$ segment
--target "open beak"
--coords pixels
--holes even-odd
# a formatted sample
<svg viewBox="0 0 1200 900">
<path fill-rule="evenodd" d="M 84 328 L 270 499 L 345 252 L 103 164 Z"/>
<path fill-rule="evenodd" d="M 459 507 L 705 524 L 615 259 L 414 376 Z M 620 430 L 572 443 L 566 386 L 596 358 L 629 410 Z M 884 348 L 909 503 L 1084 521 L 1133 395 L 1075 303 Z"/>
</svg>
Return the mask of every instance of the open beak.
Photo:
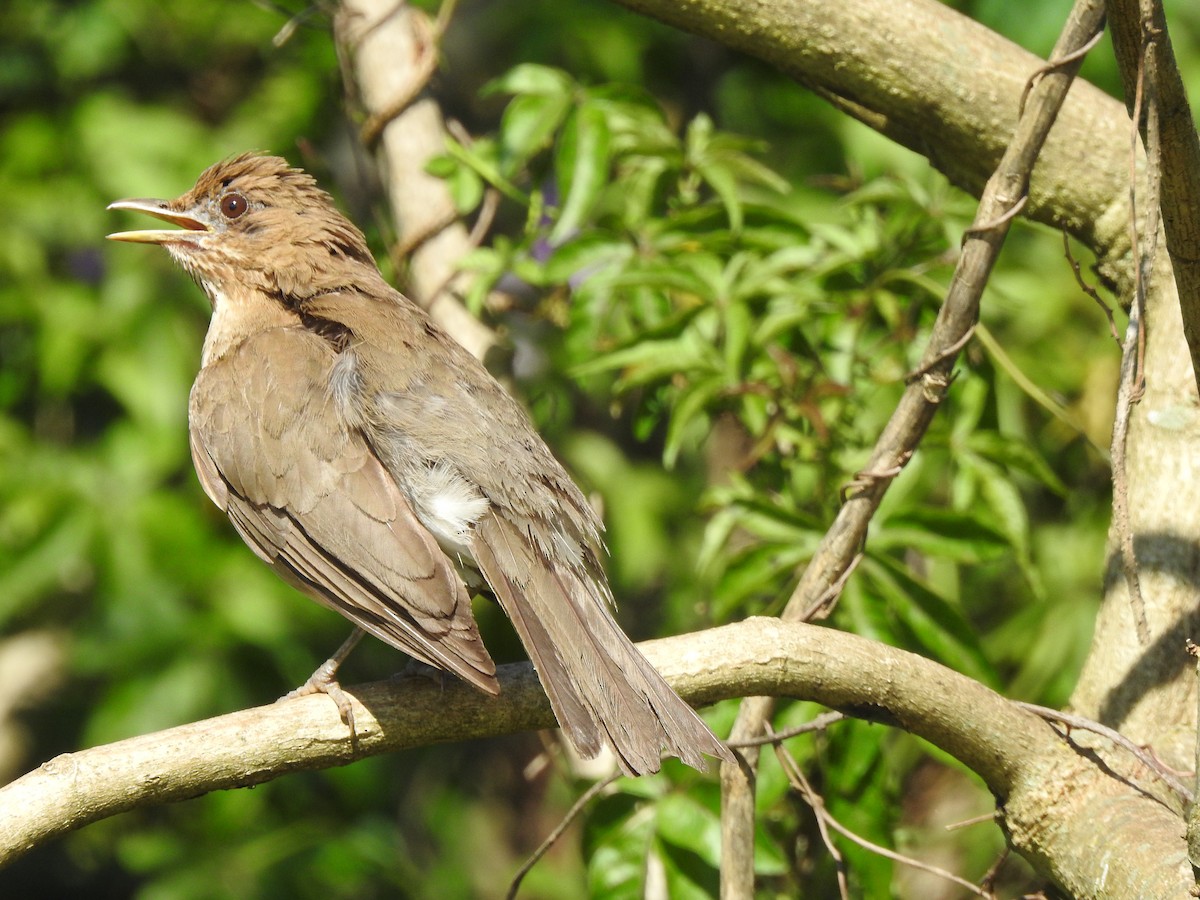
<svg viewBox="0 0 1200 900">
<path fill-rule="evenodd" d="M 211 230 L 207 224 L 192 214 L 171 209 L 168 201 L 154 199 L 126 199 L 113 202 L 106 207 L 110 210 L 129 210 L 142 212 L 181 227 L 184 231 L 176 229 L 126 231 L 108 234 L 106 239 L 128 242 L 161 244 L 178 240 L 188 232 L 206 232 Z"/>
</svg>

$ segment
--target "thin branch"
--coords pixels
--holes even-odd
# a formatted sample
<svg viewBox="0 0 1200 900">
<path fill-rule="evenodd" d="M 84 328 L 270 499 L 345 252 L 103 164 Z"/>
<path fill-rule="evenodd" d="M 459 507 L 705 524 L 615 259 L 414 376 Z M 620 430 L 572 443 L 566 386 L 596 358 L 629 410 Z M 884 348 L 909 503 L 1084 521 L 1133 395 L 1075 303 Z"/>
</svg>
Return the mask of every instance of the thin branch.
<svg viewBox="0 0 1200 900">
<path fill-rule="evenodd" d="M 767 733 L 757 738 L 734 742 L 726 742 L 729 747 L 737 749 L 770 744 L 774 745 L 798 736 L 828 729 L 831 725 L 849 718 L 842 712 L 828 712 L 820 715 L 810 721 L 794 727 L 778 731 L 768 727 Z"/>
<path fill-rule="evenodd" d="M 1186 837 L 1189 861 L 1194 869 L 1200 868 L 1200 804 L 1195 803 L 1194 799 L 1186 811 Z M 1197 709 L 1197 731 L 1194 750 L 1193 763 L 1194 769 L 1193 778 L 1198 790 L 1200 790 L 1200 709 Z M 1200 648 L 1190 638 L 1186 643 L 1187 651 L 1194 661 L 1193 679 L 1200 685 Z M 1200 704 L 1200 692 L 1198 692 L 1198 704 Z"/>
<path fill-rule="evenodd" d="M 589 787 L 576 801 L 562 818 L 558 824 L 527 859 L 514 876 L 505 895 L 507 900 L 514 900 L 518 893 L 523 879 L 543 857 L 594 799 L 622 776 L 620 772 L 614 773 Z"/>
<path fill-rule="evenodd" d="M 926 431 L 949 384 L 950 376 L 959 351 L 970 338 L 977 322 L 981 295 L 1010 225 L 1011 213 L 1025 204 L 1031 171 L 1082 59 L 1075 51 L 1091 42 L 1103 23 L 1103 6 L 1096 0 L 1079 0 L 1054 50 L 1052 72 L 1041 75 L 1032 91 L 1008 149 L 981 196 L 974 222 L 967 230 L 958 263 L 916 378 L 906 391 L 878 441 L 865 470 L 869 472 L 893 472 L 911 457 Z M 812 597 L 822 598 L 861 547 L 869 523 L 885 493 L 890 479 L 872 479 L 844 505 L 793 593 L 783 617 L 806 620 L 813 614 Z M 1057 66 L 1057 60 L 1070 57 L 1073 62 Z M 820 613 L 829 612 L 827 600 Z"/>
<path fill-rule="evenodd" d="M 1146 282 L 1150 274 L 1148 253 L 1143 253 L 1138 223 L 1137 165 L 1139 145 L 1139 122 L 1142 115 L 1145 81 L 1145 64 L 1148 48 L 1144 45 L 1139 58 L 1129 137 L 1129 237 L 1134 259 L 1134 295 L 1123 354 L 1112 440 L 1113 526 L 1117 533 L 1123 573 L 1136 632 L 1140 645 L 1147 646 L 1151 639 L 1139 574 L 1131 519 L 1127 457 L 1128 430 L 1133 406 L 1144 394 Z M 1156 206 L 1152 206 L 1150 220 L 1157 222 Z"/>
<path fill-rule="evenodd" d="M 828 835 L 827 828 L 832 828 L 851 841 L 869 851 L 898 863 L 930 873 L 952 882 L 977 895 L 992 900 L 993 894 L 966 880 L 948 871 L 874 843 L 864 838 L 842 824 L 830 813 L 821 796 L 812 786 L 792 756 L 783 747 L 776 745 L 776 754 L 791 784 L 813 811 L 816 817 L 823 841 L 834 858 L 837 866 L 839 888 L 843 897 L 849 896 L 845 883 L 845 869 L 843 859 Z"/>
<path fill-rule="evenodd" d="M 1149 156 L 1161 156 L 1158 171 L 1163 183 L 1161 198 L 1147 203 L 1147 226 L 1156 228 L 1161 213 L 1183 321 L 1183 330 L 1190 354 L 1195 382 L 1200 387 L 1200 226 L 1195 213 L 1200 207 L 1200 142 L 1182 78 L 1174 54 L 1162 3 L 1143 0 L 1108 0 L 1114 50 L 1125 86 L 1126 100 L 1135 128 L 1141 129 Z M 1147 78 L 1151 101 L 1146 118 L 1140 115 L 1137 84 Z"/>
<path fill-rule="evenodd" d="M 1049 61 L 1043 66 L 1033 73 L 1025 83 L 1018 106 L 1018 117 L 1024 114 L 1025 105 L 1030 93 L 1043 76 L 1073 63 L 1080 62 L 1103 38 L 1102 28 L 1088 41 L 1076 49 Z"/>
<path fill-rule="evenodd" d="M 792 786 L 814 813 L 815 818 L 822 841 L 834 862 L 836 870 L 839 893 L 843 900 L 848 900 L 849 892 L 844 859 L 829 833 L 829 826 L 835 821 L 827 809 L 822 796 L 815 790 L 791 755 L 777 742 L 774 746 L 776 755 Z M 769 724 L 766 731 L 771 734 Z"/>
<path fill-rule="evenodd" d="M 972 827 L 979 824 L 990 823 L 995 822 L 997 818 L 997 812 L 993 810 L 992 812 L 972 817 L 945 825 L 945 831 L 954 831 Z"/>
<path fill-rule="evenodd" d="M 995 861 L 979 882 L 980 887 L 987 891 L 993 891 L 1001 869 L 1010 856 L 1010 849 L 1006 846 L 1000 853 Z M 1033 895 L 1026 895 L 1031 900 Z"/>
<path fill-rule="evenodd" d="M 1080 264 L 1071 252 L 1070 245 L 1070 237 L 1064 229 L 1062 233 L 1064 250 L 1064 254 L 1072 270 L 1076 282 L 1082 291 L 1097 303 L 1106 316 L 1110 329 L 1110 333 L 1119 348 L 1121 344 L 1120 336 L 1115 321 L 1112 307 L 1103 300 L 1095 288 L 1086 282 L 1082 275 Z"/>
<path fill-rule="evenodd" d="M 347 92 L 367 117 L 363 138 L 376 149 L 384 184 L 399 238 L 395 244 L 407 248 L 405 292 L 474 355 L 482 359 L 496 343 L 496 335 L 463 307 L 450 287 L 469 277 L 460 272 L 461 259 L 472 248 L 445 181 L 426 172 L 427 161 L 446 151 L 446 131 L 441 110 L 424 89 L 438 62 L 438 43 L 455 6 L 454 0 L 441 5 L 437 21 L 431 24 L 425 14 L 404 0 L 340 0 L 333 23 Z"/>
<path fill-rule="evenodd" d="M 427 17 L 414 10 L 409 19 L 419 51 L 415 65 L 409 72 L 409 82 L 403 90 L 397 92 L 386 105 L 371 114 L 360 128 L 360 139 L 366 148 L 373 149 L 381 137 L 385 128 L 402 114 L 422 93 L 437 70 L 438 64 L 438 46 L 452 17 L 458 0 L 443 0 L 436 20 L 431 23 Z M 398 8 L 408 4 L 398 4 Z"/>
<path fill-rule="evenodd" d="M 1038 705 L 1014 700 L 1017 705 L 1034 713 L 1049 721 L 1061 723 L 1070 728 L 1087 731 L 1104 737 L 1130 754 L 1160 779 L 1186 803 L 1192 803 L 1194 799 L 1193 793 L 1161 760 L 1114 729 L 1088 718 Z"/>
</svg>

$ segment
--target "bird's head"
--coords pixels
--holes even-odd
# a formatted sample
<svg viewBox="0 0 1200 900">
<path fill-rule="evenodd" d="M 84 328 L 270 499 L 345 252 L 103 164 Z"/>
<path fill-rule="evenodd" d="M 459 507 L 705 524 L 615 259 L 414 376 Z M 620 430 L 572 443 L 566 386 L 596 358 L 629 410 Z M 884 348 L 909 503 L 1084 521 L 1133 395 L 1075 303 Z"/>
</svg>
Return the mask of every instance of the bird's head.
<svg viewBox="0 0 1200 900">
<path fill-rule="evenodd" d="M 278 157 L 245 153 L 216 164 L 204 171 L 191 189 L 174 200 L 130 199 L 113 202 L 107 209 L 140 211 L 180 227 L 176 228 L 118 232 L 107 236 L 110 240 L 160 244 L 204 287 L 211 297 L 228 289 L 230 279 L 257 287 L 287 303 L 340 287 L 358 278 L 378 274 L 363 234 L 337 210 L 330 196 L 319 188 L 311 176 Z"/>
</svg>

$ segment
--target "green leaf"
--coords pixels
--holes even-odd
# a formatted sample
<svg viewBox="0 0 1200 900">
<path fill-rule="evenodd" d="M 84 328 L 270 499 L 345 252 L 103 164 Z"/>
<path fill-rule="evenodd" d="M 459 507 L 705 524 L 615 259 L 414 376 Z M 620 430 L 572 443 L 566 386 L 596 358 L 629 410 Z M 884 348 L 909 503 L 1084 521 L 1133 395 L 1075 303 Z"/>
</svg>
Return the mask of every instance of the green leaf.
<svg viewBox="0 0 1200 900">
<path fill-rule="evenodd" d="M 460 214 L 465 215 L 476 209 L 482 201 L 484 190 L 484 182 L 477 172 L 465 166 L 458 166 L 454 172 L 452 177 L 447 180 L 447 186 L 456 210 Z"/>
<path fill-rule="evenodd" d="M 872 588 L 887 605 L 888 611 L 904 625 L 913 639 L 934 659 L 990 686 L 995 686 L 999 679 L 984 654 L 975 632 L 959 610 L 924 583 L 913 576 L 904 565 L 891 558 L 868 551 L 868 555 L 858 570 L 869 579 Z"/>
<path fill-rule="evenodd" d="M 1032 560 L 1030 550 L 1030 529 L 1027 509 L 1018 489 L 1005 475 L 999 467 L 973 454 L 963 454 L 960 458 L 960 464 L 974 472 L 979 482 L 980 491 L 986 505 L 996 516 L 1000 529 L 1007 537 L 1015 552 L 1017 562 L 1035 594 L 1040 597 L 1043 593 L 1042 582 Z"/>
<path fill-rule="evenodd" d="M 574 91 L 575 82 L 566 71 L 552 67 L 529 63 L 523 63 L 514 67 L 504 74 L 486 84 L 480 92 L 485 96 L 500 93 L 519 95 L 539 95 L 543 96 L 568 95 Z"/>
<path fill-rule="evenodd" d="M 690 370 L 719 371 L 719 361 L 713 348 L 692 331 L 688 331 L 678 339 L 665 341 L 646 341 L 605 355 L 576 367 L 572 372 L 577 378 L 613 369 L 624 369 L 620 389 L 627 389 L 631 386 L 650 383 L 659 379 Z"/>
<path fill-rule="evenodd" d="M 706 410 L 726 385 L 725 378 L 719 373 L 714 373 L 708 376 L 690 380 L 674 403 L 663 452 L 663 463 L 669 469 L 673 469 L 682 448 L 684 434 L 691 425 L 707 420 Z"/>
<path fill-rule="evenodd" d="M 570 235 L 579 229 L 608 180 L 610 152 L 610 135 L 605 117 L 594 105 L 586 104 L 577 109 L 568 119 L 559 140 L 556 157 L 556 171 L 561 208 L 558 219 L 549 237 L 551 245 L 560 244 Z"/>
<path fill-rule="evenodd" d="M 536 93 L 516 96 L 507 106 L 503 115 L 499 134 L 501 151 L 500 169 L 506 177 L 515 177 L 532 157 L 551 146 L 553 136 L 563 122 L 570 110 L 570 96 L 561 94 L 541 95 Z"/>
<path fill-rule="evenodd" d="M 655 805 L 657 832 L 661 840 L 691 851 L 715 869 L 719 866 L 721 849 L 720 820 L 714 812 L 688 795 L 675 793 L 666 796 Z"/>
<path fill-rule="evenodd" d="M 1029 476 L 1061 496 L 1068 495 L 1068 489 L 1042 456 L 1029 441 L 991 431 L 976 431 L 967 439 L 967 446 L 981 457 Z"/>
<path fill-rule="evenodd" d="M 752 312 L 745 303 L 738 302 L 730 302 L 725 304 L 721 311 L 721 320 L 723 335 L 723 353 L 725 364 L 725 373 L 729 384 L 733 385 L 741 382 L 746 366 L 746 359 L 751 353 L 750 341 L 755 323 Z"/>
<path fill-rule="evenodd" d="M 529 202 L 528 197 L 501 172 L 501 168 L 496 156 L 496 145 L 489 141 L 481 140 L 474 143 L 470 148 L 451 140 L 447 142 L 447 154 L 475 172 L 485 181 L 495 187 L 511 199 L 524 206 Z"/>
<path fill-rule="evenodd" d="M 613 137 L 613 149 L 616 154 L 648 160 L 671 161 L 678 165 L 682 158 L 679 140 L 667 125 L 661 108 L 649 99 L 631 100 L 624 98 L 615 98 L 599 89 L 588 89 L 588 103 L 603 112 Z"/>
<path fill-rule="evenodd" d="M 781 194 L 786 193 L 791 189 L 791 184 L 784 178 L 769 167 L 754 158 L 743 153 L 735 153 L 728 156 L 727 163 L 733 173 L 741 180 L 750 184 L 756 184 Z"/>
<path fill-rule="evenodd" d="M 871 542 L 873 549 L 909 548 L 929 555 L 969 564 L 996 558 L 1009 551 L 1010 545 L 1006 535 L 971 512 L 962 512 L 926 507 L 920 507 L 887 517 L 872 534 Z"/>
<path fill-rule="evenodd" d="M 634 256 L 634 249 L 626 240 L 606 234 L 592 233 L 569 241 L 556 248 L 551 255 L 543 264 L 544 275 L 548 283 L 578 283 L 594 274 L 603 273 L 609 276 L 617 275 Z"/>
<path fill-rule="evenodd" d="M 669 164 L 661 158 L 653 157 L 636 163 L 620 166 L 615 183 L 619 184 L 620 212 L 622 220 L 626 228 L 643 227 L 652 215 L 651 211 L 657 194 L 660 190 L 663 177 L 670 169 Z"/>
<path fill-rule="evenodd" d="M 711 282 L 704 279 L 703 272 L 697 273 L 694 258 L 689 260 L 685 264 L 675 260 L 657 258 L 659 259 L 635 259 L 620 275 L 613 284 L 617 287 L 641 287 L 680 292 L 696 297 L 711 299 Z"/>
<path fill-rule="evenodd" d="M 640 900 L 644 895 L 646 861 L 654 836 L 654 819 L 648 816 L 639 816 L 635 814 L 644 801 L 625 793 L 618 793 L 602 798 L 587 817 L 583 838 L 584 853 L 587 860 L 589 896 L 634 900 Z"/>
<path fill-rule="evenodd" d="M 709 185 L 719 197 L 728 217 L 731 229 L 735 234 L 740 231 L 743 223 L 743 215 L 741 203 L 738 194 L 738 184 L 735 175 L 727 166 L 713 162 L 700 162 L 695 165 L 695 169 L 705 183 Z"/>
</svg>

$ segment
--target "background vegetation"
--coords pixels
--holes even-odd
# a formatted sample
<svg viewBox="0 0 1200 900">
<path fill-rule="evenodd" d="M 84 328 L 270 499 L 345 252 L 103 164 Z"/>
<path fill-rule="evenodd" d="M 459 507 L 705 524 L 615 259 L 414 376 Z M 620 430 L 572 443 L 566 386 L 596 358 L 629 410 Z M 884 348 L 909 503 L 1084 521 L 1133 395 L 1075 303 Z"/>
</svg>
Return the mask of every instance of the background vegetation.
<svg viewBox="0 0 1200 900">
<path fill-rule="evenodd" d="M 916 363 L 974 205 L 927 167 L 763 65 L 593 0 L 463 4 L 447 35 L 436 95 L 478 141 L 451 149 L 439 164 L 466 212 L 487 183 L 505 188 L 498 224 L 469 265 L 481 274 L 474 307 L 507 335 L 518 389 L 561 457 L 606 506 L 614 587 L 634 636 L 679 632 L 779 609 Z M 104 245 L 103 234 L 123 226 L 103 206 L 119 196 L 176 196 L 213 160 L 251 147 L 284 154 L 331 186 L 386 260 L 391 228 L 345 109 L 344 89 L 325 9 L 240 2 L 9 0 L 0 11 L 0 673 L 0 765 L 6 780 L 53 755 L 268 701 L 300 683 L 343 637 L 344 623 L 288 590 L 248 553 L 196 485 L 186 453 L 186 400 L 207 319 L 207 302 L 162 253 Z M 949 404 L 875 520 L 868 555 L 847 588 L 832 624 L 932 657 L 1014 697 L 1057 707 L 1069 696 L 1089 641 L 1110 514 L 1107 447 L 1119 355 L 1103 312 L 1076 285 L 1057 234 L 1019 224 L 984 299 L 984 332 L 965 357 Z M 530 735 L 390 756 L 104 821 L 34 853 L 0 876 L 6 896 L 494 897 L 586 783 L 586 776 Z M 939 858 L 970 880 L 987 870 L 1004 843 L 992 824 L 940 836 L 940 825 L 990 811 L 992 800 L 957 764 L 906 735 L 846 722 L 791 747 L 840 819 L 874 841 Z M 707 896 L 715 887 L 717 785 L 671 766 L 662 777 L 620 782 L 528 878 L 526 897 L 639 896 L 648 879 L 664 878 L 672 897 Z M 759 872 L 766 893 L 828 892 L 833 867 L 776 763 L 763 757 Z M 1047 53 L 1071 4 L 1054 0 L 1012 14 L 1012 5 L 981 0 L 954 5 L 1037 53 Z M 860 894 L 934 896 L 884 859 L 845 846 Z M 1199 74 L 1200 13 L 1181 2 L 1167 5 L 1182 70 Z M 400 666 L 394 652 L 373 644 L 352 658 L 346 680 L 382 677 Z M 486 638 L 500 660 L 521 654 L 501 615 L 480 605 Z M 1082 76 L 1116 93 L 1120 86 L 1110 52 L 1097 51 Z M 776 727 L 810 719 L 813 707 L 785 706 Z M 733 703 L 709 714 L 719 733 L 732 721 Z M 295 15 L 302 23 L 280 47 L 271 42 Z M 484 301 L 487 285 L 511 298 L 501 309 Z"/>
</svg>

